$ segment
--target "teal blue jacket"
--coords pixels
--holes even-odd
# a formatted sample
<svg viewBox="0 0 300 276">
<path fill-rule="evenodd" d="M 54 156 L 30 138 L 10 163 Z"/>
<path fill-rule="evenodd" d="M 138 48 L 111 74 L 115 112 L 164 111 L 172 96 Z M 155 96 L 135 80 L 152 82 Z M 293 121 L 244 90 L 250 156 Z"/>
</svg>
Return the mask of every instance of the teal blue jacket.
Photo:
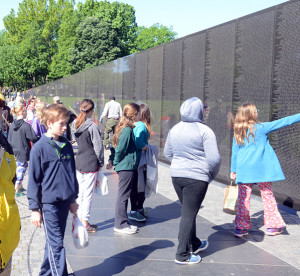
<svg viewBox="0 0 300 276">
<path fill-rule="evenodd" d="M 148 146 L 148 135 L 149 137 L 148 131 L 145 124 L 142 122 L 140 121 L 135 123 L 135 128 L 134 126 L 133 131 L 135 139 L 135 143 L 137 148 L 137 153 L 139 161 L 140 159 L 142 151 L 142 150 L 147 144 Z"/>
<path fill-rule="evenodd" d="M 126 171 L 137 170 L 139 162 L 139 159 L 137 153 L 137 149 L 135 144 L 135 140 L 134 136 L 133 131 L 130 127 L 125 127 L 119 136 L 119 139 L 117 147 L 113 151 L 112 149 L 113 163 L 115 171 Z"/>
<path fill-rule="evenodd" d="M 295 115 L 289 116 L 272 122 L 258 123 L 254 125 L 255 141 L 250 134 L 249 142 L 244 138 L 244 145 L 237 145 L 235 138 L 233 139 L 231 163 L 231 172 L 236 172 L 236 183 L 253 183 L 270 182 L 284 180 L 285 178 L 278 159 L 268 139 L 268 134 L 279 129 L 296 123 L 300 121 L 300 113 Z"/>
</svg>

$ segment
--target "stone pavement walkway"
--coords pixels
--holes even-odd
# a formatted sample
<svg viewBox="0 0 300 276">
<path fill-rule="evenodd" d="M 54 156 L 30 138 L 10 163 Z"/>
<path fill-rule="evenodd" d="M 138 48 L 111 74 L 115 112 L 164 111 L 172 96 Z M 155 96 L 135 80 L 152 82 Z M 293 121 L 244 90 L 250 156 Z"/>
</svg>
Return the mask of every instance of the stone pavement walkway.
<svg viewBox="0 0 300 276">
<path fill-rule="evenodd" d="M 251 210 L 253 227 L 249 235 L 241 240 L 233 237 L 234 226 L 233 222 L 234 216 L 223 213 L 222 208 L 223 195 L 225 186 L 217 182 L 211 183 L 197 220 L 197 228 L 201 238 L 208 238 L 211 247 L 201 255 L 203 259 L 201 264 L 189 267 L 176 265 L 173 261 L 177 243 L 177 234 L 180 215 L 180 207 L 169 176 L 169 166 L 160 162 L 159 169 L 159 194 L 147 199 L 145 206 L 149 208 L 150 216 L 145 224 L 139 222 L 140 232 L 130 237 L 113 233 L 114 209 L 117 187 L 117 175 L 111 171 L 104 171 L 109 179 L 109 196 L 95 196 L 91 213 L 91 222 L 98 224 L 98 232 L 94 235 L 90 235 L 90 244 L 88 248 L 81 250 L 76 250 L 73 246 L 70 227 L 71 217 L 70 215 L 66 231 L 65 246 L 67 251 L 68 271 L 76 276 L 89 275 L 155 275 L 165 273 L 176 275 L 236 275 L 252 275 L 256 273 L 260 275 L 300 275 L 300 223 L 299 212 L 294 214 L 280 210 L 287 225 L 287 229 L 282 235 L 271 237 L 264 235 L 262 203 L 259 197 L 253 196 L 251 202 Z M 37 275 L 43 258 L 45 241 L 43 229 L 37 228 L 31 225 L 27 197 L 16 198 L 19 208 L 22 226 L 20 244 L 13 254 L 12 267 L 12 275 Z M 24 187 L 27 188 L 27 174 L 24 181 Z"/>
</svg>

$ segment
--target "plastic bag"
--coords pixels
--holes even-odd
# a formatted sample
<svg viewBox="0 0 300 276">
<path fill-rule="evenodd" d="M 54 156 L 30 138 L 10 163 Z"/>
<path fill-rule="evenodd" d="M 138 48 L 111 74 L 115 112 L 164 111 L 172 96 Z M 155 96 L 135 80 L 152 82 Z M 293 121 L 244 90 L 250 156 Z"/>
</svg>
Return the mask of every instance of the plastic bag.
<svg viewBox="0 0 300 276">
<path fill-rule="evenodd" d="M 235 215 L 237 210 L 238 198 L 238 185 L 232 185 L 232 181 L 231 181 L 230 185 L 225 188 L 224 195 L 224 199 L 223 212 Z"/>
<path fill-rule="evenodd" d="M 96 184 L 95 193 L 99 195 L 107 195 L 108 193 L 108 180 L 106 176 L 104 175 L 102 171 L 99 171 L 97 174 L 97 179 Z"/>
<path fill-rule="evenodd" d="M 75 248 L 80 249 L 87 247 L 89 243 L 88 233 L 86 228 L 82 223 L 78 217 L 74 216 L 73 215 L 72 228 L 72 235 Z"/>
</svg>

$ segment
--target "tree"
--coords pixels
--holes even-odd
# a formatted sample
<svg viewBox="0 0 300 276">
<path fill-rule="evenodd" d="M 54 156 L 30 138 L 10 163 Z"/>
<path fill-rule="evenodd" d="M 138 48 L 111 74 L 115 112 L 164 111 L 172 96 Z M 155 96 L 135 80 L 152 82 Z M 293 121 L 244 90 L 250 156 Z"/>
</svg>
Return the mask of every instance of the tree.
<svg viewBox="0 0 300 276">
<path fill-rule="evenodd" d="M 176 39 L 177 33 L 173 31 L 172 27 L 168 27 L 161 25 L 158 24 L 160 23 L 157 23 L 148 28 L 143 26 L 138 28 L 138 30 L 136 34 L 135 47 L 132 53 L 138 52 L 149 48 L 154 47 L 159 45 L 173 40 Z"/>
<path fill-rule="evenodd" d="M 87 17 L 78 27 L 76 32 L 76 36 L 74 48 L 70 49 L 70 62 L 72 65 L 72 73 L 76 73 L 76 72 L 109 62 L 121 56 L 121 49 L 120 45 L 121 43 L 116 31 L 112 28 L 112 24 L 102 21 L 96 17 Z"/>
<path fill-rule="evenodd" d="M 99 18 L 100 20 L 111 24 L 112 27 L 115 31 L 121 42 L 121 46 L 122 56 L 128 55 L 131 51 L 134 46 L 135 35 L 137 28 L 135 13 L 135 9 L 130 5 L 118 2 L 111 3 L 107 1 L 86 0 L 85 4 L 78 3 L 78 8 L 80 15 L 84 18 L 90 16 L 94 16 Z"/>
</svg>

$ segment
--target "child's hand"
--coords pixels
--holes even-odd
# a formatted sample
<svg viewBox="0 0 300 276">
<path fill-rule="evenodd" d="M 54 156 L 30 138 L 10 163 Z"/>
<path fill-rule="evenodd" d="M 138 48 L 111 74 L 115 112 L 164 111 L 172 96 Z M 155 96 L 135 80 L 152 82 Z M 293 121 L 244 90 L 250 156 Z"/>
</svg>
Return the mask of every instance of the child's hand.
<svg viewBox="0 0 300 276">
<path fill-rule="evenodd" d="M 110 169 L 108 170 L 112 169 L 113 165 L 111 160 L 109 160 L 108 165 L 107 163 L 106 169 Z"/>
<path fill-rule="evenodd" d="M 235 180 L 236 180 L 236 173 L 231 172 L 230 175 L 230 179 Z"/>
<path fill-rule="evenodd" d="M 70 212 L 75 216 L 77 216 L 77 212 L 79 205 L 76 203 L 71 203 L 70 206 Z"/>
<path fill-rule="evenodd" d="M 31 220 L 32 224 L 33 224 L 38 227 L 41 227 L 42 220 L 42 216 L 40 212 L 38 211 L 32 211 L 31 216 Z"/>
</svg>

